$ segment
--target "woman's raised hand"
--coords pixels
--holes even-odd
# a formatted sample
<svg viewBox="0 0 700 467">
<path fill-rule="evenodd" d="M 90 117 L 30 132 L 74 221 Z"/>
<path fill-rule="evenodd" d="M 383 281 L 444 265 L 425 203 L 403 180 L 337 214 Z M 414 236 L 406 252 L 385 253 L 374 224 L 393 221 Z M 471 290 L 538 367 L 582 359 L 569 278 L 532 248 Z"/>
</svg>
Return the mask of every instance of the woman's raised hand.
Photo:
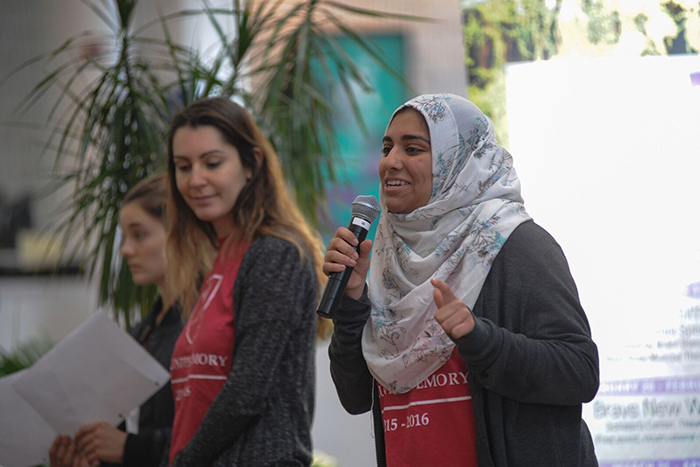
<svg viewBox="0 0 700 467">
<path fill-rule="evenodd" d="M 434 300 L 438 308 L 435 314 L 435 319 L 442 327 L 446 333 L 457 339 L 462 337 L 472 331 L 475 326 L 475 321 L 470 309 L 460 300 L 455 296 L 448 284 L 441 280 L 435 279 L 431 279 L 431 283 L 434 288 Z"/>
<path fill-rule="evenodd" d="M 335 272 L 342 272 L 347 267 L 354 267 L 353 272 L 350 277 L 344 293 L 354 299 L 358 299 L 362 296 L 370 263 L 370 253 L 372 246 L 372 240 L 367 240 L 363 241 L 359 249 L 359 254 L 354 250 L 359 241 L 350 230 L 344 227 L 339 227 L 334 236 L 329 243 L 323 267 L 323 271 L 327 276 Z"/>
</svg>

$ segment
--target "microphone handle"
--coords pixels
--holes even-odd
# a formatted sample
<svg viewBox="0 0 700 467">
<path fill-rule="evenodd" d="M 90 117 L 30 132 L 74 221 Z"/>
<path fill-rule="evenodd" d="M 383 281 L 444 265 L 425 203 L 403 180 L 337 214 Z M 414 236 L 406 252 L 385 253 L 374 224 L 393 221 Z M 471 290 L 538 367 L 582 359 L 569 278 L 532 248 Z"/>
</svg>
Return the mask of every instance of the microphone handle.
<svg viewBox="0 0 700 467">
<path fill-rule="evenodd" d="M 345 271 L 332 273 L 330 275 L 317 311 L 317 314 L 325 318 L 331 319 L 340 300 L 344 293 L 349 279 L 353 271 L 353 267 L 346 266 Z M 358 246 L 353 248 L 359 253 L 359 245 L 365 240 L 368 233 L 369 226 L 369 222 L 359 218 L 353 217 L 348 227 L 358 240 Z"/>
</svg>

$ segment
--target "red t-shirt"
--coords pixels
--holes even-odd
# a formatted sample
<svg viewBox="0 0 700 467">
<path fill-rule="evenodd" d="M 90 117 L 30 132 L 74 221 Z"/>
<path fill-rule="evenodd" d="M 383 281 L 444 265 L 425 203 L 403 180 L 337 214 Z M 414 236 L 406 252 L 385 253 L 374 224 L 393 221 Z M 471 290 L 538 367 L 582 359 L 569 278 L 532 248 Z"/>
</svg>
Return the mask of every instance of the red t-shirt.
<svg viewBox="0 0 700 467">
<path fill-rule="evenodd" d="M 471 394 L 466 364 L 454 350 L 451 359 L 412 390 L 403 394 L 392 394 L 380 385 L 378 386 L 383 423 L 387 463 L 387 467 L 424 466 L 431 465 L 457 467 L 477 467 L 475 427 Z"/>
<path fill-rule="evenodd" d="M 170 363 L 171 381 L 175 404 L 175 412 L 170 450 L 170 465 L 174 461 L 177 455 L 191 440 L 211 405 L 223 386 L 231 371 L 233 354 L 234 338 L 233 290 L 239 268 L 248 245 L 236 245 L 230 249 L 220 250 L 211 271 L 202 283 L 197 302 L 188 320 L 175 345 Z"/>
</svg>

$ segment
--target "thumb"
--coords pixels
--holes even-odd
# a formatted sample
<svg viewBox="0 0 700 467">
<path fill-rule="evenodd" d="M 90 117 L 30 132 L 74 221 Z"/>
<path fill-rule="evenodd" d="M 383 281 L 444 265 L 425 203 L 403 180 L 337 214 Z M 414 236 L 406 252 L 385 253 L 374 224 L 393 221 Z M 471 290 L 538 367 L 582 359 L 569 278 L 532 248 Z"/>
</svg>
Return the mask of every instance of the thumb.
<svg viewBox="0 0 700 467">
<path fill-rule="evenodd" d="M 458 299 L 454 294 L 450 288 L 448 284 L 441 280 L 435 279 L 431 279 L 431 284 L 435 287 L 434 292 L 434 298 L 437 306 L 440 308 Z"/>
<path fill-rule="evenodd" d="M 434 300 L 438 309 L 442 308 L 444 306 L 444 302 L 443 297 L 441 292 L 438 288 L 434 288 L 433 294 Z"/>
<path fill-rule="evenodd" d="M 360 244 L 358 254 L 360 259 L 369 259 L 370 255 L 370 252 L 372 248 L 373 244 L 372 240 L 367 239 Z"/>
</svg>

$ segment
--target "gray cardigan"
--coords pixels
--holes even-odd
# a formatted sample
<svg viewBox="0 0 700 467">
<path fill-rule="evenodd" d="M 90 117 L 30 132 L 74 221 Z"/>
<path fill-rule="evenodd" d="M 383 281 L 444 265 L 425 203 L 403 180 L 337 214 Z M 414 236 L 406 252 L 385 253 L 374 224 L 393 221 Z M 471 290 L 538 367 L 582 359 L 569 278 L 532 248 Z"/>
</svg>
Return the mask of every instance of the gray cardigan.
<svg viewBox="0 0 700 467">
<path fill-rule="evenodd" d="M 581 417 L 582 403 L 590 401 L 596 394 L 599 383 L 598 353 L 565 258 L 559 246 L 547 232 L 531 220 L 515 229 L 496 258 L 473 309 L 477 325 L 471 333 L 455 341 L 460 355 L 468 365 L 477 434 L 477 455 L 479 467 L 589 467 L 598 465 L 589 431 Z M 354 414 L 373 411 L 378 465 L 385 466 L 383 432 L 378 403 L 372 404 L 376 386 L 362 356 L 360 339 L 371 308 L 366 295 L 357 301 L 344 296 L 334 320 L 335 330 L 330 347 L 331 373 L 341 402 L 347 411 Z"/>
<path fill-rule="evenodd" d="M 308 466 L 312 460 L 310 431 L 313 416 L 315 379 L 314 373 L 317 283 L 314 267 L 309 256 L 302 262 L 296 246 L 277 237 L 264 236 L 255 240 L 244 256 L 234 288 L 233 303 L 235 334 L 232 372 L 211 406 L 192 440 L 178 455 L 173 465 L 177 467 L 208 466 L 261 466 L 265 465 Z"/>
</svg>

